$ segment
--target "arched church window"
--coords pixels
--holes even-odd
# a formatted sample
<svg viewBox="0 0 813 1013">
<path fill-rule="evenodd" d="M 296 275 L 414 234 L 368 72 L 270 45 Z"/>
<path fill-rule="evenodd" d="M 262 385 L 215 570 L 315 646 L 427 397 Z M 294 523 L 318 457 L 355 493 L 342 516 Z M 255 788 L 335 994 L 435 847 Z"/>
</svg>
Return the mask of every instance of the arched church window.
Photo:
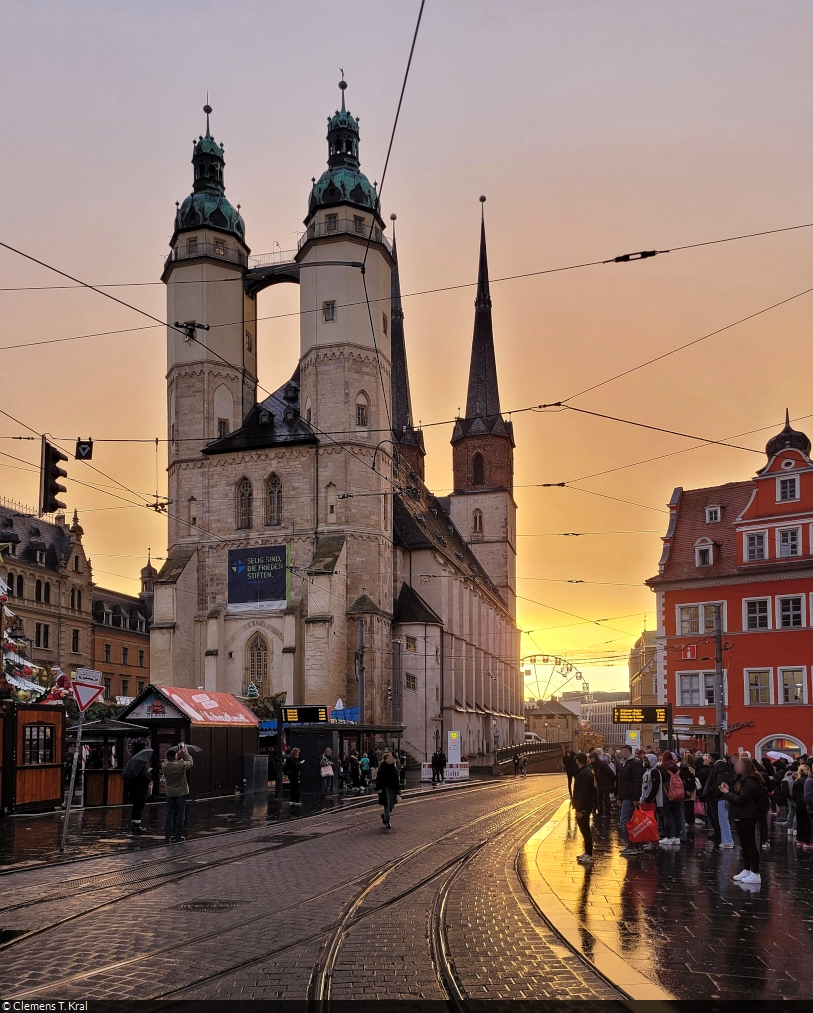
<svg viewBox="0 0 813 1013">
<path fill-rule="evenodd" d="M 238 482 L 237 489 L 236 514 L 236 528 L 243 529 L 252 527 L 253 504 L 253 491 L 251 481 L 247 478 L 243 478 Z"/>
<path fill-rule="evenodd" d="M 38 579 L 35 583 L 35 602 L 42 602 L 42 581 Z"/>
<path fill-rule="evenodd" d="M 281 480 L 276 474 L 272 474 L 269 478 L 267 484 L 266 509 L 267 510 L 266 525 L 281 525 L 283 516 L 283 490 Z"/>
<path fill-rule="evenodd" d="M 472 529 L 474 533 L 483 533 L 483 515 L 481 510 L 477 509 L 473 512 Z"/>
<path fill-rule="evenodd" d="M 357 427 L 366 428 L 368 425 L 368 403 L 366 395 L 361 391 L 356 398 L 356 423 Z"/>
<path fill-rule="evenodd" d="M 16 579 L 16 597 L 20 598 L 24 598 L 24 579 L 22 575 L 18 575 Z"/>
<path fill-rule="evenodd" d="M 246 692 L 249 683 L 253 683 L 257 690 L 260 698 L 266 698 L 269 694 L 268 676 L 269 662 L 269 651 L 267 642 L 261 634 L 256 634 L 251 640 L 248 647 L 246 671 L 247 677 Z"/>
<path fill-rule="evenodd" d="M 473 485 L 477 486 L 485 484 L 485 472 L 484 459 L 482 454 L 476 453 L 473 458 L 472 467 Z"/>
</svg>

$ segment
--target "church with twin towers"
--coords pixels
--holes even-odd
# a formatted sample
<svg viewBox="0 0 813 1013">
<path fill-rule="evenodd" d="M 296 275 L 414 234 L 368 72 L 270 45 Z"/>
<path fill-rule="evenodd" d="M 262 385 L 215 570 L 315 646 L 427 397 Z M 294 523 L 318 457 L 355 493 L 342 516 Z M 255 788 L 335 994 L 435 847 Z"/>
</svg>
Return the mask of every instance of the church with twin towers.
<svg viewBox="0 0 813 1013">
<path fill-rule="evenodd" d="M 341 107 L 327 120 L 328 168 L 311 183 L 303 236 L 291 257 L 251 257 L 243 217 L 226 196 L 224 147 L 211 135 L 206 105 L 206 133 L 193 144 L 193 191 L 178 207 L 162 278 L 167 289 L 168 556 L 155 581 L 151 652 L 151 682 L 264 698 L 285 690 L 288 704 L 360 706 L 365 725 L 406 726 L 401 745 L 417 760 L 426 760 L 452 729 L 460 731 L 463 753 L 473 762 L 484 762 L 495 746 L 523 741 L 523 684 L 516 613 L 516 507 L 513 497 L 513 429 L 500 410 L 485 235 L 481 204 L 479 267 L 465 416 L 456 418 L 452 434 L 453 492 L 438 498 L 424 485 L 424 438 L 413 418 L 396 243 L 387 236 L 377 191 L 360 169 L 358 121 L 345 106 L 345 81 L 341 82 Z M 274 298 L 264 290 L 285 282 L 300 286 L 300 352 L 286 383 L 269 395 L 257 384 L 257 302 Z M 363 660 L 363 694 L 358 677 L 359 657 Z"/>
</svg>

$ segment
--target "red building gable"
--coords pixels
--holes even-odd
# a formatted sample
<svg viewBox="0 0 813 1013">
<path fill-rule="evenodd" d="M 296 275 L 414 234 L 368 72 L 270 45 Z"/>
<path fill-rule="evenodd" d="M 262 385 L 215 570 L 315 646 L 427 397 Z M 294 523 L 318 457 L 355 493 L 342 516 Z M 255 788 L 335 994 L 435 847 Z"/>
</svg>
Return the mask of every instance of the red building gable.
<svg viewBox="0 0 813 1013">
<path fill-rule="evenodd" d="M 767 463 L 752 480 L 696 490 L 676 489 L 669 505 L 671 514 L 658 575 L 646 582 L 658 595 L 658 700 L 673 703 L 676 731 L 687 745 L 694 737 L 703 745 L 702 731 L 716 722 L 713 635 L 716 610 L 721 605 L 724 640 L 726 746 L 729 753 L 745 748 L 758 756 L 771 749 L 798 754 L 813 751 L 813 725 L 809 708 L 813 703 L 813 470 L 808 437 L 792 429 L 789 422 L 766 446 Z M 711 733 L 706 740 L 708 750 L 714 747 Z"/>
</svg>

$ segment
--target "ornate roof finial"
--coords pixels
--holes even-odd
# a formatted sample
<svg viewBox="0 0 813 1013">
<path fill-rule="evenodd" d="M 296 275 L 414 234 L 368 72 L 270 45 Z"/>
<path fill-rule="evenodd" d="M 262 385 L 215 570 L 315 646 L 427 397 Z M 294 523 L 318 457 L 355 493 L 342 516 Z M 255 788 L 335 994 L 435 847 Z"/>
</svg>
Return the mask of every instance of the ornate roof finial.
<svg viewBox="0 0 813 1013">
<path fill-rule="evenodd" d="M 210 132 L 210 128 L 209 117 L 212 111 L 212 108 L 209 103 L 208 96 L 208 89 L 207 92 L 207 98 L 206 103 L 203 108 L 203 110 L 206 115 L 206 136 L 209 137 L 211 136 Z"/>
<path fill-rule="evenodd" d="M 340 88 L 342 95 L 342 102 L 341 111 L 344 112 L 346 111 L 345 106 L 345 97 L 344 92 L 348 86 L 344 79 L 344 72 L 343 68 L 340 68 L 342 78 L 338 86 Z"/>
</svg>

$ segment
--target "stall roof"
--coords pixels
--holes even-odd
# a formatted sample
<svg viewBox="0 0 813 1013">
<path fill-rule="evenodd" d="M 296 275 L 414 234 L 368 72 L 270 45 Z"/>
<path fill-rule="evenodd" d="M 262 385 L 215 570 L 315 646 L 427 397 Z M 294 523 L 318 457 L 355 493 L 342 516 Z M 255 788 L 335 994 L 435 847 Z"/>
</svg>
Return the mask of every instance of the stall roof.
<svg viewBox="0 0 813 1013">
<path fill-rule="evenodd" d="M 193 724 L 208 725 L 242 725 L 259 726 L 259 719 L 231 694 L 168 686 L 155 685 L 151 687 L 158 692 L 185 714 Z"/>
</svg>

